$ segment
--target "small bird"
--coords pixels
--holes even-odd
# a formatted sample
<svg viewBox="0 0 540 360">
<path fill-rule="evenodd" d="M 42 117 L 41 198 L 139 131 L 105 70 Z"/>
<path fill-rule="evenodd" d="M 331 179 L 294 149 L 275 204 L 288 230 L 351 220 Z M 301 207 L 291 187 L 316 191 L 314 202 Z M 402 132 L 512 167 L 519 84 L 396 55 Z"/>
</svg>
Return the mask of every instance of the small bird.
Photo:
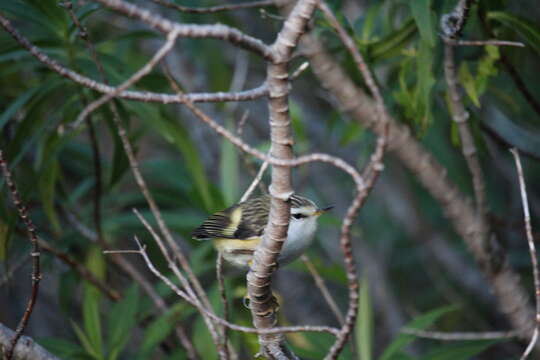
<svg viewBox="0 0 540 360">
<path fill-rule="evenodd" d="M 268 220 L 271 196 L 263 195 L 232 206 L 222 211 L 217 212 L 210 216 L 203 224 L 193 231 L 192 238 L 196 240 L 213 240 L 214 246 L 222 255 L 224 259 L 238 267 L 249 268 L 256 247 L 262 239 Z M 317 220 L 319 216 L 334 207 L 318 208 L 312 200 L 294 194 L 289 200 L 291 205 L 291 215 L 287 239 L 283 246 L 278 262 L 281 266 L 291 262 L 301 255 L 312 242 L 317 226 Z"/>
</svg>

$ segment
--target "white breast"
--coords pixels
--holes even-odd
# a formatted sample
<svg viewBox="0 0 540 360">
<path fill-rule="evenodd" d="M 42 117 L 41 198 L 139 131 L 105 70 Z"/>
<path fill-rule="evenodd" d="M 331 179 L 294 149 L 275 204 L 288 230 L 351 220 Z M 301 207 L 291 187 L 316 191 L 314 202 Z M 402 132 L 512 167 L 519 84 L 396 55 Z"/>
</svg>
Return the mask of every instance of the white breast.
<svg viewBox="0 0 540 360">
<path fill-rule="evenodd" d="M 301 255 L 312 242 L 317 228 L 317 219 L 315 216 L 311 216 L 303 219 L 291 219 L 288 231 L 288 237 L 282 249 L 279 260 L 279 265 L 285 265 L 291 262 Z"/>
</svg>

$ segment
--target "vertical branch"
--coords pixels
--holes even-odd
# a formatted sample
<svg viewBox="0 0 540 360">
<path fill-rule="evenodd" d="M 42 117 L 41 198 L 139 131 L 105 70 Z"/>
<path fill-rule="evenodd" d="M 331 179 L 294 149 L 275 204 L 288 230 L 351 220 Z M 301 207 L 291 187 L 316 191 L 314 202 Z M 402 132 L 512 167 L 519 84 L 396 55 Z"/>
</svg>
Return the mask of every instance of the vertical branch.
<svg viewBox="0 0 540 360">
<path fill-rule="evenodd" d="M 265 230 L 263 240 L 254 253 L 252 266 L 247 276 L 248 293 L 250 298 L 250 307 L 253 318 L 253 322 L 256 328 L 270 328 L 275 326 L 277 322 L 272 301 L 271 282 L 271 276 L 276 267 L 278 257 L 282 247 L 287 238 L 290 212 L 290 205 L 287 201 L 293 193 L 290 167 L 273 165 L 270 188 L 271 204 L 268 223 Z M 271 158 L 290 160 L 293 156 L 292 148 L 293 142 L 289 113 L 288 100 L 289 85 L 288 80 L 288 64 L 290 56 L 305 28 L 315 9 L 316 0 L 301 0 L 296 5 L 285 22 L 275 42 L 271 47 L 275 60 L 267 66 L 267 81 L 269 93 L 269 110 L 271 134 Z M 294 354 L 286 354 L 287 350 L 283 346 L 283 336 L 279 334 L 258 336 L 262 352 L 267 358 L 295 358 Z"/>
<path fill-rule="evenodd" d="M 31 278 L 32 282 L 31 289 L 31 294 L 24 313 L 17 327 L 14 335 L 4 355 L 5 360 L 11 360 L 16 346 L 23 332 L 26 327 L 36 302 L 39 291 L 39 283 L 41 279 L 40 264 L 40 250 L 36 230 L 32 221 L 29 216 L 26 206 L 22 202 L 8 166 L 3 156 L 3 153 L 0 149 L 0 165 L 2 173 L 12 197 L 12 200 L 18 212 L 19 216 L 24 223 L 27 229 L 32 248 L 30 253 L 32 260 L 32 273 Z"/>
<path fill-rule="evenodd" d="M 518 151 L 514 148 L 510 149 L 510 150 L 514 158 L 516 165 L 518 176 L 521 196 L 524 216 L 524 220 L 527 240 L 528 242 L 533 270 L 536 306 L 536 314 L 535 318 L 536 320 L 533 334 L 529 344 L 520 359 L 525 360 L 531 352 L 537 341 L 539 333 L 540 323 L 540 277 L 538 265 L 537 255 L 533 238 L 528 200 L 522 167 Z"/>
<path fill-rule="evenodd" d="M 469 114 L 465 108 L 459 88 L 458 79 L 454 57 L 454 52 L 455 40 L 459 37 L 468 18 L 469 11 L 472 1 L 470 0 L 460 0 L 457 4 L 455 9 L 449 14 L 443 15 L 441 19 L 441 28 L 443 32 L 444 50 L 444 67 L 445 75 L 450 101 L 450 110 L 452 119 L 457 125 L 461 142 L 462 151 L 466 161 L 469 170 L 472 176 L 476 205 L 476 209 L 480 217 L 485 217 L 487 210 L 484 178 L 473 137 L 468 122 Z M 489 230 L 484 227 L 481 231 L 486 232 Z"/>
<path fill-rule="evenodd" d="M 375 101 L 375 118 L 382 130 L 377 140 L 377 145 L 368 165 L 365 169 L 363 176 L 367 183 L 356 183 L 357 194 L 347 211 L 342 227 L 340 241 L 343 252 L 349 290 L 349 305 L 341 331 L 325 359 L 334 359 L 338 357 L 353 330 L 358 311 L 359 288 L 355 262 L 351 240 L 351 230 L 353 222 L 375 183 L 383 167 L 382 161 L 386 148 L 389 129 L 389 118 L 380 90 L 376 84 L 375 80 L 362 55 L 358 50 L 354 41 L 341 25 L 332 11 L 323 0 L 318 4 L 325 17 L 330 23 L 354 60 L 356 65 L 372 95 Z"/>
<path fill-rule="evenodd" d="M 229 320 L 229 309 L 225 286 L 224 282 L 223 271 L 223 256 L 219 252 L 216 259 L 216 275 L 220 297 L 223 307 L 223 319 L 228 322 Z M 224 350 L 225 360 L 228 360 L 230 357 L 228 345 L 228 328 L 224 325 L 222 328 L 222 339 Z"/>
<path fill-rule="evenodd" d="M 98 243 L 103 246 L 106 245 L 103 235 L 101 217 L 102 183 L 102 168 L 100 155 L 99 144 L 93 120 L 89 115 L 85 121 L 88 127 L 90 142 L 92 150 L 95 175 L 94 199 L 94 207 L 93 211 L 94 223 L 96 230 Z M 98 60 L 97 62 L 97 54 L 89 38 L 87 30 L 79 20 L 73 9 L 73 5 L 72 1 L 64 1 L 61 5 L 65 7 L 74 24 L 78 30 L 80 38 L 84 41 L 85 45 L 90 52 L 99 73 L 104 77 L 104 70 Z M 78 88 L 82 102 L 85 107 L 88 105 L 88 101 L 81 88 Z"/>
</svg>

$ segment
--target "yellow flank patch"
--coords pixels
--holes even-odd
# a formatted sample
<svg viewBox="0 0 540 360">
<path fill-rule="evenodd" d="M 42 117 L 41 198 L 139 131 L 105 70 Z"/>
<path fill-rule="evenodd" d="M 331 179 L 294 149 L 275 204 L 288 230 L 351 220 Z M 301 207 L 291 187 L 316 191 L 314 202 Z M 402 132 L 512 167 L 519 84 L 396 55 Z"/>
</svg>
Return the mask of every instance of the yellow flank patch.
<svg viewBox="0 0 540 360">
<path fill-rule="evenodd" d="M 238 207 L 232 211 L 230 215 L 230 224 L 224 229 L 223 230 L 223 234 L 226 236 L 233 236 L 237 229 L 241 221 L 242 215 L 242 211 L 241 207 Z"/>
<path fill-rule="evenodd" d="M 236 239 L 229 239 L 221 238 L 213 240 L 214 245 L 218 251 L 223 252 L 231 252 L 235 250 L 243 249 L 247 249 L 254 250 L 261 240 L 261 237 L 255 237 L 248 239 L 244 240 Z"/>
</svg>

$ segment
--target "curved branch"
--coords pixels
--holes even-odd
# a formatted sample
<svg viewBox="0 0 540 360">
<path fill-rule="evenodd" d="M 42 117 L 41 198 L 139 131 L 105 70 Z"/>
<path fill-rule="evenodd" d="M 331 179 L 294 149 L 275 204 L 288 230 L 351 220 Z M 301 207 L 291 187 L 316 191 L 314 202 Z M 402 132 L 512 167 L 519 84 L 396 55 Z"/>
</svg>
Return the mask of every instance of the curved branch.
<svg viewBox="0 0 540 360">
<path fill-rule="evenodd" d="M 149 102 L 164 103 L 162 104 L 193 102 L 205 102 L 248 101 L 267 96 L 268 92 L 266 82 L 256 88 L 242 91 L 234 92 L 201 93 L 181 94 L 174 94 L 158 93 L 143 91 L 123 91 L 118 94 L 119 98 Z M 27 49 L 30 53 L 51 70 L 83 86 L 105 94 L 110 94 L 116 92 L 117 88 L 91 79 L 63 66 L 46 54 L 18 32 L 11 24 L 9 20 L 0 13 L 0 25 L 22 46 Z"/>
<path fill-rule="evenodd" d="M 275 0 L 263 0 L 247 2 L 235 4 L 218 5 L 209 7 L 193 7 L 183 6 L 170 1 L 160 0 L 151 0 L 154 2 L 161 5 L 184 13 L 201 14 L 214 13 L 226 11 L 232 11 L 242 9 L 247 9 L 260 7 L 271 6 L 275 4 Z"/>
<path fill-rule="evenodd" d="M 509 319 L 514 329 L 523 329 L 522 337 L 528 339 L 529 330 L 534 328 L 534 313 L 528 301 L 528 295 L 520 283 L 519 277 L 511 268 L 502 251 L 490 255 L 482 245 L 482 240 L 479 236 L 479 223 L 487 220 L 478 217 L 475 210 L 458 189 L 446 176 L 446 170 L 435 159 L 411 134 L 410 130 L 393 119 L 388 118 L 388 147 L 418 179 L 429 192 L 439 203 L 446 215 L 452 222 L 455 230 L 464 240 L 489 280 L 500 303 L 501 310 Z M 302 40 L 304 52 L 310 61 L 314 72 L 324 86 L 337 98 L 342 110 L 349 112 L 354 119 L 363 125 L 372 129 L 375 133 L 381 134 L 385 129 L 377 120 L 374 101 L 353 83 L 350 78 L 312 35 L 308 34 Z"/>
<path fill-rule="evenodd" d="M 274 55 L 270 48 L 260 40 L 243 33 L 237 29 L 221 24 L 208 25 L 190 24 L 181 24 L 171 21 L 153 13 L 148 10 L 120 0 L 92 0 L 103 4 L 109 8 L 129 16 L 140 20 L 153 28 L 165 33 L 176 31 L 179 37 L 196 38 L 212 38 L 227 41 L 234 45 L 245 49 L 259 55 L 263 58 L 270 61 L 274 60 Z"/>
<path fill-rule="evenodd" d="M 31 245 L 31 250 L 30 255 L 32 259 L 31 288 L 31 293 L 24 313 L 20 320 L 9 346 L 7 346 L 4 352 L 4 358 L 8 360 L 12 359 L 13 354 L 19 340 L 23 333 L 32 314 L 37 298 L 39 291 L 39 286 L 41 278 L 40 263 L 40 251 L 36 229 L 30 217 L 26 206 L 23 204 L 16 186 L 13 180 L 2 150 L 0 150 L 0 166 L 5 181 L 11 194 L 13 203 L 17 210 L 19 216 L 26 228 Z"/>
</svg>

